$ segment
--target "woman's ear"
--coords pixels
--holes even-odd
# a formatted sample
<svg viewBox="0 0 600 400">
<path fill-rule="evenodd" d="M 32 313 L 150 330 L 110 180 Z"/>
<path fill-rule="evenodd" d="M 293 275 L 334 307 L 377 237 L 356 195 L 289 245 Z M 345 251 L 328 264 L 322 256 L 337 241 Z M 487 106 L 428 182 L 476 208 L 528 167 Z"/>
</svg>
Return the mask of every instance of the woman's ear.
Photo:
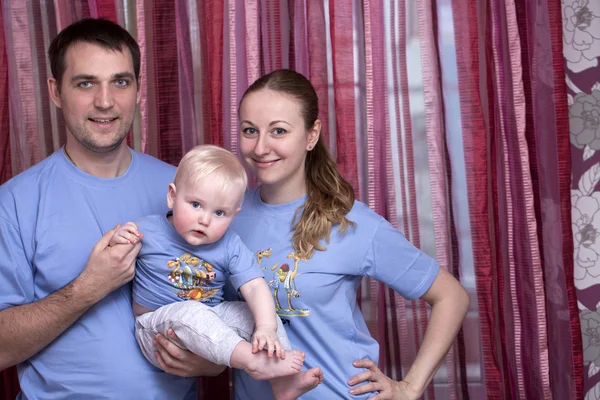
<svg viewBox="0 0 600 400">
<path fill-rule="evenodd" d="M 174 183 L 170 183 L 168 188 L 167 199 L 168 208 L 172 209 L 174 205 L 176 193 L 176 188 Z"/>
<path fill-rule="evenodd" d="M 319 139 L 321 131 L 322 125 L 321 121 L 318 118 L 313 125 L 313 126 L 308 132 L 307 150 L 309 151 L 313 149 L 316 145 Z"/>
</svg>

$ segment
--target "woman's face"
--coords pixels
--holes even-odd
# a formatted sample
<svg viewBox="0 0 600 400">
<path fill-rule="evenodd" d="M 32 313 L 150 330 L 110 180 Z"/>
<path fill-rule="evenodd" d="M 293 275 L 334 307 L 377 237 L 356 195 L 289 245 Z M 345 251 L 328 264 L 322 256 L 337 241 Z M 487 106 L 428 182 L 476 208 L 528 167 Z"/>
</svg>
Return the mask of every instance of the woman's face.
<svg viewBox="0 0 600 400">
<path fill-rule="evenodd" d="M 273 188 L 281 187 L 293 192 L 305 192 L 305 175 L 304 168 L 307 150 L 314 147 L 320 133 L 320 121 L 316 121 L 314 127 L 308 131 L 305 128 L 305 122 L 301 114 L 300 103 L 294 98 L 284 94 L 267 89 L 262 89 L 246 95 L 241 104 L 239 114 L 241 135 L 240 140 L 240 149 L 244 160 L 257 178 L 264 185 Z"/>
</svg>

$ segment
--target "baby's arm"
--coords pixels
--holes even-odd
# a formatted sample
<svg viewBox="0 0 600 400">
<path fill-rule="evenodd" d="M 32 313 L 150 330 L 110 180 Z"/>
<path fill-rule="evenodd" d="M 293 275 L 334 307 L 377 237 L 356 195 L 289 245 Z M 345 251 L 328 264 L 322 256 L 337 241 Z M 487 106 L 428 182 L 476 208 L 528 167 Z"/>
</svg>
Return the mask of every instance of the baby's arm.
<svg viewBox="0 0 600 400">
<path fill-rule="evenodd" d="M 285 359 L 285 352 L 277 336 L 277 319 L 273 298 L 270 289 L 263 278 L 255 278 L 244 284 L 239 288 L 252 313 L 255 321 L 255 331 L 252 337 L 252 350 L 255 354 L 266 346 L 269 358 L 274 353 L 281 359 Z"/>
<path fill-rule="evenodd" d="M 110 239 L 109 246 L 113 246 L 117 244 L 134 244 L 138 242 L 143 236 L 143 234 L 139 232 L 138 227 L 135 223 L 131 222 L 127 222 L 116 231 Z"/>
</svg>

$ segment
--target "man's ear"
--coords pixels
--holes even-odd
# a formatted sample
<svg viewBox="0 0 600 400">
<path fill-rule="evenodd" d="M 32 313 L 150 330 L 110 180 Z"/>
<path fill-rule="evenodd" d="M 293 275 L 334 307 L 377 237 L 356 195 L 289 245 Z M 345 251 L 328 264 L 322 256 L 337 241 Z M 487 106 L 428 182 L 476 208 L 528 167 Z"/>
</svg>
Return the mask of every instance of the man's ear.
<svg viewBox="0 0 600 400">
<path fill-rule="evenodd" d="M 168 208 L 172 209 L 174 205 L 176 193 L 176 188 L 174 183 L 170 183 L 168 188 L 167 199 Z"/>
<path fill-rule="evenodd" d="M 142 94 L 140 85 L 141 83 L 141 75 L 136 82 L 137 90 L 136 100 L 136 104 L 140 104 Z"/>
<path fill-rule="evenodd" d="M 61 108 L 60 92 L 60 88 L 58 83 L 55 78 L 50 78 L 47 80 L 47 84 L 50 98 L 57 108 Z"/>
</svg>

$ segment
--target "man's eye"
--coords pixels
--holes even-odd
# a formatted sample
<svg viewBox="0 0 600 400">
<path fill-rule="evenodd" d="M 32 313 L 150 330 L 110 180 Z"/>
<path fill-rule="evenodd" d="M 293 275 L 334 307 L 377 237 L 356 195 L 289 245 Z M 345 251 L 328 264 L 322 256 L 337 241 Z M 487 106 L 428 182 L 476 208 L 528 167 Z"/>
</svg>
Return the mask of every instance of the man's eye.
<svg viewBox="0 0 600 400">
<path fill-rule="evenodd" d="M 91 82 L 87 81 L 83 81 L 85 82 L 81 82 L 77 85 L 82 88 L 88 88 L 92 86 Z"/>
<path fill-rule="evenodd" d="M 221 210 L 217 210 L 215 213 L 216 216 L 220 217 L 226 214 Z"/>
<path fill-rule="evenodd" d="M 127 80 L 123 79 L 120 79 L 116 81 L 116 85 L 120 87 L 124 87 L 129 85 L 129 82 Z"/>
<path fill-rule="evenodd" d="M 192 207 L 195 208 L 200 208 L 200 203 L 196 202 L 197 201 L 192 201 L 194 202 L 191 202 Z"/>
</svg>

